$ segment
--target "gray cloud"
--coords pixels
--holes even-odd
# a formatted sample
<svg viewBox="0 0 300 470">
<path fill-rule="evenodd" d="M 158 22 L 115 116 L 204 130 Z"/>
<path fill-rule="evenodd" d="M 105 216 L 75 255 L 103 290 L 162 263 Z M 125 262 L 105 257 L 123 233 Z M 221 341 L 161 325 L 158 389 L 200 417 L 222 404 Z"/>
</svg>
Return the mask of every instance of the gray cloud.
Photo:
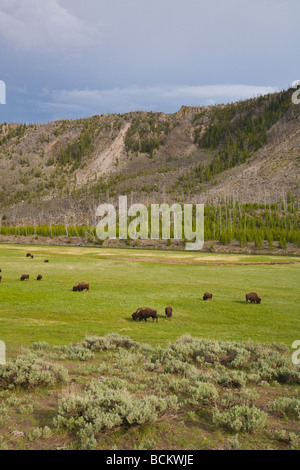
<svg viewBox="0 0 300 470">
<path fill-rule="evenodd" d="M 1 79 L 7 83 L 7 105 L 0 109 L 0 121 L 38 121 L 71 114 L 77 117 L 82 113 L 123 112 L 135 109 L 151 109 L 169 112 L 176 111 L 182 104 L 193 105 L 232 101 L 279 88 L 287 88 L 298 76 L 298 58 L 300 0 L 215 0 L 211 2 L 202 0 L 0 0 L 0 21 Z"/>
<path fill-rule="evenodd" d="M 82 47 L 92 44 L 94 42 L 92 35 L 96 31 L 87 25 L 60 4 L 58 0 L 0 0 L 0 35 L 8 44 L 12 44 L 15 48 L 27 51 L 37 50 L 46 52 L 51 49 L 59 47 L 60 49 Z"/>
<path fill-rule="evenodd" d="M 216 103 L 231 102 L 274 92 L 279 89 L 272 87 L 245 85 L 218 85 L 196 86 L 161 85 L 163 86 L 118 88 L 102 90 L 92 90 L 88 89 L 78 90 L 61 90 L 45 91 L 44 100 L 35 102 L 35 105 L 48 114 L 50 110 L 58 115 L 62 112 L 66 115 L 74 115 L 74 113 L 87 115 L 96 114 L 101 114 L 107 112 L 122 113 L 135 110 L 147 110 L 172 112 L 176 111 L 183 105 L 208 105 Z"/>
</svg>

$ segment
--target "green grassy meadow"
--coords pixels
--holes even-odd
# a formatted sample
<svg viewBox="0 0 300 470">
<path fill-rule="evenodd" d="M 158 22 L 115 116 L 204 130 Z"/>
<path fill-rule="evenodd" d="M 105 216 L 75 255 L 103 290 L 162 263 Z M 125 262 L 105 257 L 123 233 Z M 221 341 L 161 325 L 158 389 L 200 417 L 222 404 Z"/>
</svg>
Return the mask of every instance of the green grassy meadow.
<svg viewBox="0 0 300 470">
<path fill-rule="evenodd" d="M 22 346 L 39 341 L 46 341 L 52 344 L 65 344 L 82 340 L 85 335 L 103 335 L 113 332 L 129 336 L 134 340 L 155 345 L 165 345 L 186 333 L 199 337 L 220 340 L 251 340 L 259 342 L 282 342 L 290 347 L 293 341 L 300 339 L 300 293 L 299 289 L 300 269 L 299 259 L 271 256 L 228 255 L 199 253 L 120 250 L 89 248 L 0 245 L 0 266 L 3 278 L 0 288 L 0 340 L 6 342 L 9 353 L 18 352 Z M 136 309 L 143 306 L 155 308 L 158 312 L 159 323 L 132 322 L 131 315 Z M 255 291 L 263 298 L 260 305 L 245 305 L 245 293 Z M 79 281 L 90 282 L 91 292 L 72 292 L 72 286 Z M 170 303 L 173 308 L 173 319 L 165 320 L 164 309 Z M 202 297 L 205 290 L 213 293 L 213 301 L 203 302 Z M 24 272 L 30 275 L 30 281 L 21 282 L 20 277 Z M 25 258 L 28 250 L 34 255 L 34 259 Z M 44 275 L 41 282 L 35 281 L 38 274 Z M 276 264 L 290 261 L 295 264 Z M 47 257 L 51 263 L 43 263 Z"/>
</svg>

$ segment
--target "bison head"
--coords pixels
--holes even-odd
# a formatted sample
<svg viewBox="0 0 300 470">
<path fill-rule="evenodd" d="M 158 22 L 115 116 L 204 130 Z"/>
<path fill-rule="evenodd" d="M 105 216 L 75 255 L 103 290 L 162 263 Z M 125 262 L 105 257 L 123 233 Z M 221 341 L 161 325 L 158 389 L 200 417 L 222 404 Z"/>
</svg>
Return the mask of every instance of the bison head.
<svg viewBox="0 0 300 470">
<path fill-rule="evenodd" d="M 257 304 L 260 304 L 261 302 L 261 298 L 258 297 L 257 302 Z"/>
<path fill-rule="evenodd" d="M 138 318 L 138 313 L 136 312 L 135 311 L 132 315 L 132 319 L 135 320 Z"/>
<path fill-rule="evenodd" d="M 78 291 L 78 286 L 74 286 L 73 289 L 73 291 Z"/>
</svg>

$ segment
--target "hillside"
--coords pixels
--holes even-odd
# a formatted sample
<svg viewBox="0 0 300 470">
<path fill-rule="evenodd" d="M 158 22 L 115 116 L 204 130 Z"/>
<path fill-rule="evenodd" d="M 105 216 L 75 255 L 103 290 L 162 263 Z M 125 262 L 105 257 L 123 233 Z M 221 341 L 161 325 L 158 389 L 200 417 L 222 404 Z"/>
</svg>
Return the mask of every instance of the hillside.
<svg viewBox="0 0 300 470">
<path fill-rule="evenodd" d="M 298 202 L 300 198 L 299 172 L 300 168 L 300 107 L 292 104 L 290 90 L 233 104 L 205 107 L 183 107 L 175 114 L 136 112 L 120 115 L 101 115 L 75 121 L 67 120 L 38 125 L 0 124 L 0 214 L 5 224 L 66 223 L 70 224 L 95 223 L 95 209 L 101 202 L 114 202 L 120 194 L 128 194 L 131 201 L 148 203 L 173 201 L 215 203 L 229 197 L 240 202 L 270 203 L 282 201 L 286 202 L 288 195 Z"/>
</svg>

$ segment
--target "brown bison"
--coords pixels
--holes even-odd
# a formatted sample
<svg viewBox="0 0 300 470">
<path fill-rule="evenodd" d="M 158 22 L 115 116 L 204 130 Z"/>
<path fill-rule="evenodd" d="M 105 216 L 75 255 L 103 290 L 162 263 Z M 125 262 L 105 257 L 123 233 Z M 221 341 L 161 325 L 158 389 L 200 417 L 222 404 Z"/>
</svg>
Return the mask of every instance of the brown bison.
<svg viewBox="0 0 300 470">
<path fill-rule="evenodd" d="M 29 275 L 27 274 L 22 274 L 20 280 L 22 281 L 29 280 Z"/>
<path fill-rule="evenodd" d="M 211 293 L 207 292 L 205 294 L 204 292 L 203 299 L 204 301 L 208 300 L 212 300 L 213 295 Z"/>
<path fill-rule="evenodd" d="M 132 314 L 132 319 L 134 320 L 138 320 L 140 321 L 145 320 L 145 322 L 147 322 L 147 318 L 152 318 L 152 320 L 153 322 L 156 318 L 156 322 L 158 322 L 157 311 L 153 309 L 149 308 L 139 308 L 137 311 Z"/>
<path fill-rule="evenodd" d="M 81 292 L 85 290 L 88 291 L 89 291 L 90 287 L 90 284 L 88 283 L 83 282 L 79 282 L 73 287 L 73 291 L 77 291 Z"/>
<path fill-rule="evenodd" d="M 35 258 L 34 257 L 34 255 L 31 255 L 31 259 Z"/>
<path fill-rule="evenodd" d="M 260 304 L 261 303 L 261 299 L 258 295 L 258 294 L 254 292 L 249 292 L 251 293 L 246 294 L 246 304 L 248 304 L 249 300 L 252 303 Z"/>
<path fill-rule="evenodd" d="M 43 277 L 40 273 L 37 277 L 38 282 L 39 281 L 43 279 Z"/>
<path fill-rule="evenodd" d="M 167 318 L 171 318 L 172 316 L 172 308 L 169 304 L 165 309 L 165 317 Z"/>
<path fill-rule="evenodd" d="M 31 253 L 28 252 L 26 255 L 26 257 L 31 257 L 32 256 Z"/>
<path fill-rule="evenodd" d="M 43 261 L 45 262 L 43 263 L 49 263 L 49 260 L 47 259 Z"/>
</svg>

